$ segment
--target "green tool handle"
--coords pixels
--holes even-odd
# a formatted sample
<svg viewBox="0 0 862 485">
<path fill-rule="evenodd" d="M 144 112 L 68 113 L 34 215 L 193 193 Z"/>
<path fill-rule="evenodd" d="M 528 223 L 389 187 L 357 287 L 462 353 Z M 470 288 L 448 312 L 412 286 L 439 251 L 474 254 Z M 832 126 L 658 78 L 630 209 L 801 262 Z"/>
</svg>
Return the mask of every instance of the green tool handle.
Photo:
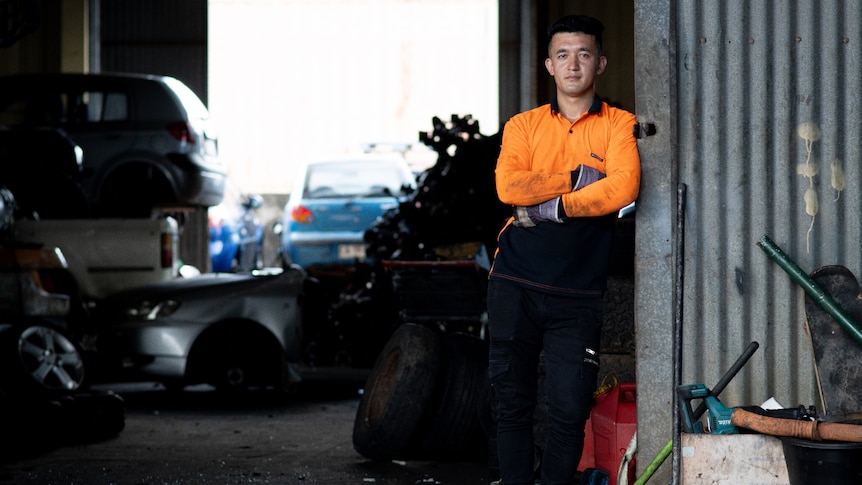
<svg viewBox="0 0 862 485">
<path fill-rule="evenodd" d="M 787 256 L 768 236 L 764 235 L 758 244 L 764 252 L 788 273 L 788 275 L 804 289 L 806 293 L 842 326 L 856 342 L 862 345 L 862 332 L 857 325 L 831 297 Z"/>
<path fill-rule="evenodd" d="M 669 440 L 660 452 L 647 467 L 642 475 L 635 481 L 633 485 L 643 485 L 650 479 L 659 467 L 671 453 L 673 448 L 673 440 Z"/>
</svg>

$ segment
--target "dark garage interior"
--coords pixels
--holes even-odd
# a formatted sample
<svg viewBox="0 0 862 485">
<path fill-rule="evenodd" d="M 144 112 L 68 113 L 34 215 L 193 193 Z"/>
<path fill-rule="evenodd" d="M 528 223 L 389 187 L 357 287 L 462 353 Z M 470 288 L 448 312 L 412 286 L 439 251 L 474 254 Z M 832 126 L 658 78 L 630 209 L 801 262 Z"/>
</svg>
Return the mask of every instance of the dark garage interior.
<svg viewBox="0 0 862 485">
<path fill-rule="evenodd" d="M 75 439 L 46 439 L 45 443 L 29 443 L 25 454 L 11 453 L 8 471 L 0 471 L 2 483 L 210 483 L 486 483 L 495 478 L 493 461 L 488 465 L 486 442 L 472 443 L 458 456 L 437 460 L 366 461 L 351 448 L 349 432 L 354 418 L 358 378 L 352 375 L 349 383 L 330 387 L 313 381 L 299 396 L 275 396 L 265 393 L 226 396 L 194 387 L 181 394 L 171 393 L 169 385 L 160 386 L 155 394 L 139 387 L 115 386 L 88 404 L 86 399 L 43 411 L 51 419 L 31 429 L 45 436 L 59 432 L 75 434 Z M 150 0 L 131 2 L 119 0 L 14 0 L 1 4 L 0 75 L 64 72 L 137 73 L 171 76 L 181 80 L 206 104 L 207 100 L 207 1 Z M 605 51 L 620 68 L 600 85 L 603 97 L 634 112 L 634 10 L 632 1 L 543 2 L 499 0 L 499 111 L 501 120 L 547 100 L 554 85 L 537 70 L 545 56 L 544 29 L 554 18 L 576 11 L 607 20 Z M 633 219 L 621 229 L 632 245 L 618 250 L 630 254 L 615 267 L 610 316 L 620 325 L 606 339 L 606 373 L 628 382 L 634 381 L 633 249 Z M 207 206 L 177 207 L 167 205 L 150 215 L 155 218 L 170 215 L 179 221 L 178 252 L 181 261 L 209 272 Z M 471 129 L 453 117 L 447 136 Z M 263 195 L 278 211 L 287 193 Z M 331 313 L 343 312 L 360 314 L 364 307 L 343 305 Z M 57 411 L 79 418 L 74 427 L 56 416 Z M 396 283 L 408 285 L 416 275 L 405 270 Z M 493 163 L 494 151 L 483 148 L 480 156 Z M 9 412 L 32 416 L 33 410 L 11 407 Z M 415 305 L 428 295 L 419 292 L 410 303 Z M 125 422 L 116 416 L 125 401 Z M 314 274 L 326 284 L 328 274 Z M 456 284 L 470 286 L 459 275 Z"/>
</svg>

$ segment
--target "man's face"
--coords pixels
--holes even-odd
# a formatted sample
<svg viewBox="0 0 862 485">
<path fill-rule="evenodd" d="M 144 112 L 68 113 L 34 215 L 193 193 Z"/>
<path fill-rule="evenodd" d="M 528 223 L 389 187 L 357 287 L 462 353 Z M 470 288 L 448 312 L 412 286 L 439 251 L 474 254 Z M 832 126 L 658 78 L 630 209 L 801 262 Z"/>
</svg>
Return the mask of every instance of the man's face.
<svg viewBox="0 0 862 485">
<path fill-rule="evenodd" d="M 549 50 L 549 58 L 544 62 L 550 75 L 554 77 L 558 93 L 562 95 L 577 96 L 588 94 L 593 91 L 596 78 L 604 71 L 607 61 L 604 56 L 599 56 L 594 36 L 579 32 L 577 33 L 557 33 L 552 38 Z"/>
</svg>

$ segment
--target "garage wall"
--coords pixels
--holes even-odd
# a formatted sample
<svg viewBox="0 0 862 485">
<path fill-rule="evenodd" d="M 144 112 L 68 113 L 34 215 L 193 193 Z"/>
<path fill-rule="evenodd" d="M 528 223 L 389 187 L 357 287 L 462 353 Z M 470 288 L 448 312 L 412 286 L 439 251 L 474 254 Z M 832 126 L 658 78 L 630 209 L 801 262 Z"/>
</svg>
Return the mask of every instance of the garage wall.
<svg viewBox="0 0 862 485">
<path fill-rule="evenodd" d="M 114 0 L 98 0 L 99 22 L 98 29 L 100 48 L 99 70 L 107 72 L 130 72 L 166 75 L 178 78 L 190 87 L 207 104 L 207 18 L 208 0 L 138 0 L 134 1 Z"/>
<path fill-rule="evenodd" d="M 784 404 L 817 404 L 812 357 L 804 327 L 803 291 L 756 245 L 767 234 L 808 273 L 824 265 L 842 264 L 860 276 L 862 257 L 858 243 L 862 239 L 860 146 L 862 97 L 862 6 L 858 2 L 826 1 L 749 2 L 738 0 L 729 2 L 681 3 L 676 10 L 678 27 L 676 71 L 679 92 L 677 104 L 680 180 L 689 186 L 685 258 L 692 268 L 686 273 L 685 376 L 714 382 L 750 339 L 763 343 L 760 358 L 730 392 L 731 402 L 757 403 L 773 394 Z"/>
<path fill-rule="evenodd" d="M 639 141 L 645 176 L 638 208 L 637 303 L 638 339 L 638 444 L 640 456 L 654 456 L 670 436 L 672 387 L 673 323 L 676 302 L 681 305 L 682 382 L 714 385 L 753 340 L 760 344 L 760 349 L 720 397 L 727 406 L 760 404 L 772 396 L 788 408 L 800 404 L 822 407 L 816 387 L 811 346 L 805 329 L 804 292 L 757 244 L 767 235 L 807 273 L 825 265 L 841 264 L 860 276 L 862 260 L 858 242 L 862 238 L 860 145 L 862 98 L 862 5 L 856 2 L 710 0 L 698 2 L 658 1 L 636 5 L 636 45 L 637 113 L 639 121 L 655 123 L 657 135 Z M 683 232 L 675 232 L 677 182 L 686 186 Z M 674 293 L 674 277 L 682 275 L 681 293 Z M 682 238 L 682 253 L 673 251 L 678 238 Z"/>
<path fill-rule="evenodd" d="M 89 27 L 88 0 L 18 0 L 4 6 L 4 12 L 15 13 L 3 19 L 7 34 L 15 33 L 21 35 L 5 47 L 0 47 L 0 75 L 6 74 L 60 71 L 67 72 L 80 72 L 88 70 L 88 40 L 86 34 Z"/>
</svg>

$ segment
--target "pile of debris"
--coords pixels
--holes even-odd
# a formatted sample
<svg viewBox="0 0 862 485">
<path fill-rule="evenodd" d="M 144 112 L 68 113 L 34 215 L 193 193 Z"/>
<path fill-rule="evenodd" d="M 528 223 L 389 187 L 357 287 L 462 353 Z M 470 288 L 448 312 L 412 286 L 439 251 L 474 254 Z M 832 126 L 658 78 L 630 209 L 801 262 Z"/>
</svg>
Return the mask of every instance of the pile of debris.
<svg viewBox="0 0 862 485">
<path fill-rule="evenodd" d="M 380 260 L 429 261 L 464 259 L 472 257 L 481 244 L 491 256 L 496 248 L 496 235 L 512 210 L 498 200 L 495 189 L 494 170 L 501 145 L 501 132 L 487 137 L 479 132 L 479 123 L 469 115 L 462 117 L 453 114 L 449 123 L 433 116 L 433 132 L 420 132 L 420 140 L 438 153 L 437 163 L 418 176 L 418 189 L 396 209 L 389 212 L 365 233 L 369 256 Z"/>
</svg>

